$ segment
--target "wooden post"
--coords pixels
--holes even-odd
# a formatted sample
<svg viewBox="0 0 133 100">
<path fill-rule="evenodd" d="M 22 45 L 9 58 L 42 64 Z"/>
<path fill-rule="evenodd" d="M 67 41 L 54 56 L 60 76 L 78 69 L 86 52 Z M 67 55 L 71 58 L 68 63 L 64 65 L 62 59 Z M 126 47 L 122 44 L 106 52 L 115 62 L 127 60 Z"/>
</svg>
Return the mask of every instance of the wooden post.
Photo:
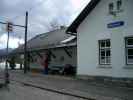
<svg viewBox="0 0 133 100">
<path fill-rule="evenodd" d="M 27 56 L 27 35 L 28 21 L 28 12 L 26 12 L 25 21 L 25 39 L 24 52 L 24 73 L 27 73 L 28 62 L 26 61 L 28 61 Z"/>
<path fill-rule="evenodd" d="M 9 79 L 8 66 L 8 53 L 9 49 L 8 51 L 9 45 L 9 29 L 8 31 L 7 39 L 7 43 L 6 54 L 7 52 L 6 57 L 5 70 L 5 85 L 9 84 Z M 9 23 L 8 26 L 9 28 Z"/>
</svg>

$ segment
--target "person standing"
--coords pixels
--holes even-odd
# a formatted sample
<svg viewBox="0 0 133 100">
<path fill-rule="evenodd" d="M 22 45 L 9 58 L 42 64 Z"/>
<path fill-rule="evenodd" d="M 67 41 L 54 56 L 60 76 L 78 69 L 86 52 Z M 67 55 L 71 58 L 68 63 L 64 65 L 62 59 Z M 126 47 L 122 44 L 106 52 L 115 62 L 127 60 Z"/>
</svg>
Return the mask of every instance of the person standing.
<svg viewBox="0 0 133 100">
<path fill-rule="evenodd" d="M 48 74 L 48 70 L 49 58 L 48 54 L 45 54 L 44 65 L 44 74 L 48 75 L 46 74 Z"/>
</svg>

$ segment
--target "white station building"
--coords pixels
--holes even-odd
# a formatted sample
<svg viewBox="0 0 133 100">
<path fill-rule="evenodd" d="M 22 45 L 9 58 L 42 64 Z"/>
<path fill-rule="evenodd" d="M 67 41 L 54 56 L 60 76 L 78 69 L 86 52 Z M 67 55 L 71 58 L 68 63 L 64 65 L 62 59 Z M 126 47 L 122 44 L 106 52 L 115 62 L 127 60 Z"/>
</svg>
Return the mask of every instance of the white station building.
<svg viewBox="0 0 133 100">
<path fill-rule="evenodd" d="M 73 34 L 77 35 L 77 47 L 78 65 L 77 74 L 80 75 L 107 77 L 120 78 L 128 78 L 132 79 L 133 77 L 133 0 L 91 0 L 90 2 L 80 14 L 69 27 L 66 32 L 68 33 L 66 34 Z"/>
</svg>

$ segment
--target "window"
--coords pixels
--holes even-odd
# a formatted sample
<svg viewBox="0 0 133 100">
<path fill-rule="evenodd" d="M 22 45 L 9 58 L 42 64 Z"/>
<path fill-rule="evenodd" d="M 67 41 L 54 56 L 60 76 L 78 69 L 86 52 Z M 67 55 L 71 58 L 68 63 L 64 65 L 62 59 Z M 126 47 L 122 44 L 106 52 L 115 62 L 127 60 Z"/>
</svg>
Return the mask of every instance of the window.
<svg viewBox="0 0 133 100">
<path fill-rule="evenodd" d="M 110 51 L 111 48 L 110 39 L 106 39 L 108 40 L 99 40 L 99 64 L 103 65 L 108 64 L 112 63 L 111 62 L 111 55 L 110 57 L 111 53 L 111 49 Z"/>
<path fill-rule="evenodd" d="M 121 10 L 122 2 L 123 1 L 119 0 L 117 2 L 117 9 L 118 11 Z"/>
<path fill-rule="evenodd" d="M 133 37 L 129 37 L 127 38 L 126 39 L 126 43 L 125 41 L 126 45 L 126 64 L 133 64 Z"/>
<path fill-rule="evenodd" d="M 109 13 L 111 14 L 112 13 L 114 8 L 114 4 L 112 3 L 110 3 L 109 6 Z"/>
</svg>

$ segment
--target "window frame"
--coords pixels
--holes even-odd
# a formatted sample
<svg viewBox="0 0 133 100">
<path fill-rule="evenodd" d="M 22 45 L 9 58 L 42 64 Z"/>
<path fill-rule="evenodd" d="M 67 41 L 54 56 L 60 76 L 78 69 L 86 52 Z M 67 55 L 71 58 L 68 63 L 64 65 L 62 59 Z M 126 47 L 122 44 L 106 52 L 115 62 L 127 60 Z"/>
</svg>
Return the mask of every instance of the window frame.
<svg viewBox="0 0 133 100">
<path fill-rule="evenodd" d="M 108 4 L 108 9 L 109 13 L 112 13 L 114 10 L 114 3 L 112 2 Z"/>
<path fill-rule="evenodd" d="M 111 65 L 111 40 L 109 39 L 105 39 L 101 40 L 98 40 L 98 44 L 99 52 L 99 65 Z M 110 56 L 107 56 L 105 52 L 105 63 L 101 63 L 101 56 L 102 58 L 101 54 L 102 48 L 103 50 L 103 51 L 107 52 L 105 51 L 110 50 Z M 101 42 L 104 41 L 105 41 L 105 43 L 105 47 L 101 47 Z M 110 46 L 108 47 L 106 46 L 107 42 L 106 41 L 108 41 L 110 42 Z M 107 57 L 109 57 L 110 61 L 110 63 L 107 63 Z"/>
<path fill-rule="evenodd" d="M 129 57 L 128 52 L 129 49 L 133 49 L 133 45 L 128 45 L 127 41 L 128 42 L 127 40 L 132 38 L 133 40 L 133 36 L 129 36 L 131 37 L 125 37 L 125 58 L 126 62 L 125 60 L 127 66 L 128 65 L 133 65 L 133 63 L 129 63 L 128 58 Z M 132 56 L 133 56 L 133 55 L 132 54 Z"/>
<path fill-rule="evenodd" d="M 117 3 L 117 10 L 120 11 L 122 7 L 122 3 L 123 4 L 122 0 L 117 0 L 116 5 Z"/>
</svg>

